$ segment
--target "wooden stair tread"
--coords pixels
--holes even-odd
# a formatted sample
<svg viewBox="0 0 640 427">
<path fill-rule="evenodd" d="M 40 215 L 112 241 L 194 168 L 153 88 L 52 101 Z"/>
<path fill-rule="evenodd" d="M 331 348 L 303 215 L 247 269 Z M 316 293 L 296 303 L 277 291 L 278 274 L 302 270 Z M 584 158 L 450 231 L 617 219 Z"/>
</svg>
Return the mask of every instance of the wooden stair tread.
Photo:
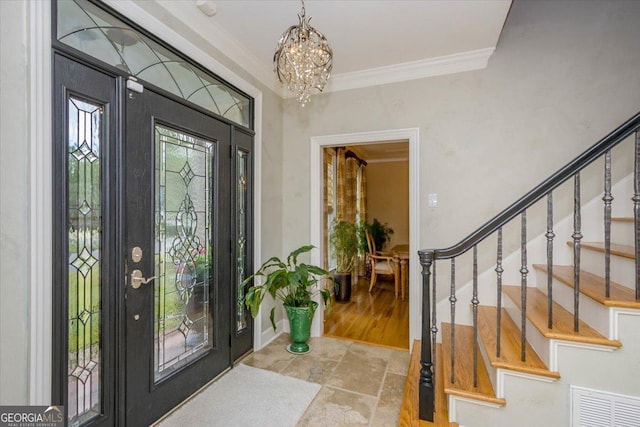
<svg viewBox="0 0 640 427">
<path fill-rule="evenodd" d="M 634 222 L 634 218 L 632 217 L 613 217 L 612 220 L 614 222 L 627 222 L 631 223 Z"/>
<path fill-rule="evenodd" d="M 494 368 L 500 368 L 558 379 L 560 376 L 558 372 L 551 372 L 528 342 L 525 343 L 525 361 L 521 361 L 521 335 L 520 330 L 508 314 L 506 310 L 502 307 L 501 323 L 500 358 L 496 354 L 497 332 L 496 322 L 497 318 L 497 308 L 490 306 L 478 306 L 478 330 L 490 362 Z"/>
<path fill-rule="evenodd" d="M 580 269 L 580 292 L 595 301 L 607 307 L 616 307 L 640 309 L 640 301 L 635 299 L 635 294 L 633 290 L 629 288 L 612 281 L 610 283 L 610 298 L 605 298 L 605 278 Z M 553 265 L 553 277 L 572 288 L 574 287 L 574 277 L 573 266 L 559 265 Z M 533 264 L 534 268 L 544 272 L 547 272 L 547 266 L 542 264 Z"/>
<path fill-rule="evenodd" d="M 455 325 L 455 348 L 454 369 L 455 376 L 453 384 L 451 380 L 451 324 L 442 322 L 441 327 L 444 379 L 444 392 L 448 394 L 479 400 L 499 405 L 506 405 L 505 399 L 497 398 L 488 374 L 482 355 L 478 349 L 477 359 L 478 363 L 478 386 L 474 388 L 473 361 L 473 327 L 465 325 Z"/>
<path fill-rule="evenodd" d="M 631 259 L 635 259 L 635 250 L 633 246 L 614 243 L 610 243 L 610 250 L 611 254 L 622 257 Z M 580 247 L 601 252 L 604 252 L 604 242 L 582 242 Z M 569 246 L 573 246 L 573 241 L 568 241 L 567 244 Z"/>
<path fill-rule="evenodd" d="M 458 427 L 458 423 L 449 423 L 446 398 L 444 391 L 442 364 L 442 354 L 441 345 L 437 343 L 436 350 L 436 400 L 434 422 L 419 420 L 419 383 L 421 342 L 418 340 L 414 340 L 413 347 L 403 396 L 398 425 L 404 427 L 427 427 L 431 426 L 440 427 Z"/>
<path fill-rule="evenodd" d="M 622 347 L 621 342 L 616 340 L 609 340 L 597 331 L 581 320 L 579 322 L 579 332 L 573 331 L 574 320 L 574 316 L 557 303 L 553 301 L 553 318 L 552 329 L 547 329 L 547 320 L 548 316 L 547 305 L 547 296 L 537 288 L 527 287 L 527 318 L 538 330 L 542 335 L 549 339 L 555 339 L 601 345 L 613 347 Z M 503 286 L 503 291 L 521 310 L 521 290 L 519 286 Z"/>
</svg>

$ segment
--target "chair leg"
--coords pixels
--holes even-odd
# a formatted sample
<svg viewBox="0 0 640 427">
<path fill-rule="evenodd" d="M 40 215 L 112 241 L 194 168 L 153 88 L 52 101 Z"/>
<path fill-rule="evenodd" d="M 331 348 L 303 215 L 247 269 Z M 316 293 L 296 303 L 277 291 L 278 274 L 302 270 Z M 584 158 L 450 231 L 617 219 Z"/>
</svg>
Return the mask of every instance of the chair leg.
<svg viewBox="0 0 640 427">
<path fill-rule="evenodd" d="M 370 285 L 369 287 L 369 291 L 370 293 L 375 283 L 376 279 L 376 275 L 375 268 L 372 268 L 371 275 Z"/>
<path fill-rule="evenodd" d="M 397 262 L 396 261 L 393 268 L 395 292 L 395 298 L 398 299 L 399 282 L 400 270 Z"/>
</svg>

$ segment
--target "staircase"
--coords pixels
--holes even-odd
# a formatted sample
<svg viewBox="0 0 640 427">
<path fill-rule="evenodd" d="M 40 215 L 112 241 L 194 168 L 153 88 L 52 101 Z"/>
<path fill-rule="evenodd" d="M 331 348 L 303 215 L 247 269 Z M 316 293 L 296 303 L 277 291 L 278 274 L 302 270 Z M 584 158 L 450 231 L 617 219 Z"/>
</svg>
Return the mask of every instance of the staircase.
<svg viewBox="0 0 640 427">
<path fill-rule="evenodd" d="M 445 249 L 420 251 L 423 274 L 423 325 L 420 365 L 409 368 L 420 372 L 418 386 L 420 423 L 435 421 L 435 425 L 488 426 L 603 426 L 640 427 L 640 273 L 638 259 L 640 245 L 640 112 L 457 245 Z M 582 204 L 581 174 L 592 185 L 593 169 L 604 166 L 603 192 Z M 494 264 L 479 275 L 478 249 L 494 246 Z M 554 203 L 568 199 L 572 202 L 573 212 L 561 219 L 554 217 Z M 473 278 L 461 286 L 456 286 L 455 277 L 468 258 Z M 547 224 L 531 238 L 527 221 Z M 513 229 L 518 231 L 519 248 L 508 253 L 504 250 L 514 241 Z M 445 394 L 445 408 L 435 406 L 437 388 Z M 613 180 L 612 164 L 621 169 L 625 176 Z M 447 297 L 438 296 L 444 287 L 451 290 Z M 437 411 L 448 413 L 448 420 L 443 422 Z M 530 215 L 545 212 L 541 221 Z M 568 198 L 565 194 L 567 185 L 573 190 Z"/>
</svg>

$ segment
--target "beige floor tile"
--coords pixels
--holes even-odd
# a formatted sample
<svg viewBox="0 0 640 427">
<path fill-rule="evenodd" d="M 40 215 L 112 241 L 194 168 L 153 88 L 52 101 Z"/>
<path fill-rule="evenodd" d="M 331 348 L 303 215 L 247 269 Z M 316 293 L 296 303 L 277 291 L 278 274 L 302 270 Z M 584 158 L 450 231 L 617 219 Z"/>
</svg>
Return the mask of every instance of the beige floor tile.
<svg viewBox="0 0 640 427">
<path fill-rule="evenodd" d="M 350 341 L 343 340 L 327 337 L 314 337 L 309 340 L 309 344 L 311 347 L 311 352 L 314 356 L 332 360 L 340 361 L 346 353 L 353 343 Z"/>
<path fill-rule="evenodd" d="M 396 350 L 384 347 L 354 342 L 349 348 L 349 353 L 353 354 L 358 355 L 366 359 L 373 360 L 378 360 L 386 362 L 390 360 L 394 354 L 395 354 L 400 350 Z"/>
<path fill-rule="evenodd" d="M 380 390 L 386 369 L 387 363 L 383 358 L 377 357 L 377 353 L 354 343 L 350 348 L 329 379 L 326 384 L 338 387 L 347 390 L 377 397 Z"/>
<path fill-rule="evenodd" d="M 338 363 L 337 361 L 313 356 L 311 354 L 296 356 L 281 374 L 293 377 L 324 385 L 333 372 Z"/>
<path fill-rule="evenodd" d="M 398 422 L 406 378 L 406 376 L 387 372 L 375 413 L 372 426 L 395 426 Z"/>
<path fill-rule="evenodd" d="M 290 353 L 286 350 L 286 345 L 290 342 L 288 334 L 282 334 L 264 348 L 250 355 L 243 360 L 242 363 L 247 365 L 276 372 L 282 372 L 296 356 Z"/>
<path fill-rule="evenodd" d="M 302 427 L 311 426 L 315 427 L 350 426 L 365 426 L 369 425 L 375 409 L 376 399 L 372 397 L 357 394 L 331 388 L 332 387 L 323 387 L 296 426 Z"/>
<path fill-rule="evenodd" d="M 398 350 L 393 350 L 389 360 L 388 371 L 406 376 L 408 372 L 408 370 L 410 359 L 410 354 L 408 351 Z"/>
</svg>

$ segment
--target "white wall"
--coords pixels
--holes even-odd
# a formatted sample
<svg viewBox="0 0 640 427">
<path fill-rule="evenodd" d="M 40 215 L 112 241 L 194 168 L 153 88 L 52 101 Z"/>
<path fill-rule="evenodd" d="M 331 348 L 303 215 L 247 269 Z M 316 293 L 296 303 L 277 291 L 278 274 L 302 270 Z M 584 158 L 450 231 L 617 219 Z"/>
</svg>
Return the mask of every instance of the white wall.
<svg viewBox="0 0 640 427">
<path fill-rule="evenodd" d="M 640 67 L 640 2 L 542 1 L 519 0 L 514 3 L 496 51 L 484 70 L 320 95 L 302 110 L 293 99 L 286 100 L 284 108 L 284 213 L 287 232 L 283 239 L 284 246 L 304 243 L 309 237 L 309 199 L 320 195 L 308 194 L 309 181 L 305 159 L 309 157 L 309 140 L 311 136 L 412 127 L 420 127 L 420 151 L 421 227 L 420 246 L 426 248 L 447 247 L 459 241 L 636 112 L 640 106 L 640 85 L 638 74 Z M 439 207 L 431 210 L 426 207 L 426 193 L 438 193 Z"/>
<path fill-rule="evenodd" d="M 0 404 L 28 404 L 28 348 L 29 338 L 28 323 L 29 255 L 29 178 L 28 111 L 27 59 L 28 55 L 26 28 L 28 8 L 26 2 L 0 2 L 0 194 L 0 397 Z"/>
</svg>

